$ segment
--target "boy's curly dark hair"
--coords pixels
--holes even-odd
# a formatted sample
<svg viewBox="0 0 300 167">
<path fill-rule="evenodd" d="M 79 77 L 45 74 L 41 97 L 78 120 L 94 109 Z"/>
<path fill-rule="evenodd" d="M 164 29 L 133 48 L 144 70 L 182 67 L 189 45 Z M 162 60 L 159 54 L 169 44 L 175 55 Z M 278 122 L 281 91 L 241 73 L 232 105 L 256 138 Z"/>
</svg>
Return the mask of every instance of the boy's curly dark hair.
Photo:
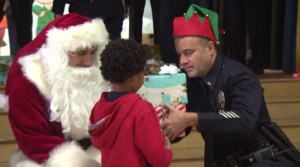
<svg viewBox="0 0 300 167">
<path fill-rule="evenodd" d="M 113 83 L 121 83 L 125 81 L 132 76 L 138 73 L 143 71 L 147 60 L 146 49 L 144 46 L 131 39 L 116 39 L 118 40 L 111 41 L 106 47 L 101 54 L 100 59 L 102 64 L 100 68 L 102 75 L 104 79 Z"/>
</svg>

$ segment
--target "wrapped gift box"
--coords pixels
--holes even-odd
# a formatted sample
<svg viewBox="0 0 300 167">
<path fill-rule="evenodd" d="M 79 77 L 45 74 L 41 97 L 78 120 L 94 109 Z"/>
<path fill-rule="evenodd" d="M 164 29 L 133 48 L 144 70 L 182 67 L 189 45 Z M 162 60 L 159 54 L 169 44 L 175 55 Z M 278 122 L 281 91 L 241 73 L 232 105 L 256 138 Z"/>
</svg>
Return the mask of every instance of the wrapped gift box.
<svg viewBox="0 0 300 167">
<path fill-rule="evenodd" d="M 142 98 L 150 102 L 156 110 L 158 118 L 160 122 L 167 118 L 169 113 L 167 109 L 162 107 L 162 104 L 171 104 L 175 108 L 179 109 L 180 111 L 185 112 L 186 110 L 187 99 L 186 84 L 186 77 L 185 73 L 177 73 L 173 74 L 153 74 L 145 76 L 145 80 L 143 86 L 139 89 L 138 93 L 140 94 Z M 183 131 L 176 136 L 180 138 L 185 137 L 185 132 Z"/>
<path fill-rule="evenodd" d="M 174 74 L 161 74 L 149 75 L 145 76 L 145 80 L 143 86 L 139 89 L 138 93 L 140 94 L 142 98 L 148 101 L 154 105 L 168 104 L 177 103 L 187 104 L 186 80 L 186 76 L 185 73 L 178 73 Z"/>
<path fill-rule="evenodd" d="M 164 121 L 168 116 L 169 114 L 169 110 L 160 105 L 154 105 L 154 107 L 156 111 L 158 118 L 160 122 Z M 184 104 L 171 104 L 172 106 L 173 107 L 183 112 L 186 112 L 186 105 Z M 181 138 L 185 136 L 185 131 L 180 132 L 177 136 L 177 137 Z"/>
</svg>

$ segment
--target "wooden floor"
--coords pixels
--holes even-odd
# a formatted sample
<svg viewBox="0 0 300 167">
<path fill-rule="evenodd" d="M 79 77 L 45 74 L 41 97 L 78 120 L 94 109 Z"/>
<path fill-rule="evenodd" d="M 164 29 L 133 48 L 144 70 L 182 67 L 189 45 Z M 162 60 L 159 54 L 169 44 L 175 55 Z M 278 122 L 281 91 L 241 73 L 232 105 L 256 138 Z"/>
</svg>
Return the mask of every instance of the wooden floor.
<svg viewBox="0 0 300 167">
<path fill-rule="evenodd" d="M 300 79 L 294 79 L 291 75 L 283 73 L 279 71 L 265 71 L 266 73 L 258 76 L 265 91 L 264 93 L 268 108 L 273 121 L 277 122 L 296 146 L 300 149 Z M 199 133 L 194 129 L 191 134 L 180 142 L 172 145 L 173 153 L 173 161 L 170 167 L 203 167 L 203 155 L 204 143 Z M 11 132 L 7 119 L 7 113 L 0 112 L 0 167 L 8 167 L 8 161 L 11 153 L 17 149 L 14 138 Z"/>
</svg>

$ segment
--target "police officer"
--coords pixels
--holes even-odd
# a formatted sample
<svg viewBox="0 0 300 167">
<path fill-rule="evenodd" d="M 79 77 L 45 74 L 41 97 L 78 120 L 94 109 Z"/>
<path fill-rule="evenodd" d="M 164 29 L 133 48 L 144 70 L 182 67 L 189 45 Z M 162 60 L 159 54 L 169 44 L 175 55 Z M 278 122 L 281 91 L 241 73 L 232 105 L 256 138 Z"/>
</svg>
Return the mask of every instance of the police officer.
<svg viewBox="0 0 300 167">
<path fill-rule="evenodd" d="M 180 66 L 184 69 L 189 78 L 187 86 L 188 94 L 188 104 L 186 113 L 181 112 L 168 105 L 165 106 L 170 110 L 170 115 L 161 125 L 164 135 L 173 140 L 178 133 L 185 128 L 188 133 L 192 127 L 196 127 L 203 137 L 205 141 L 205 161 L 204 163 L 206 167 L 217 166 L 256 166 L 254 167 L 298 166 L 283 154 L 280 154 L 277 147 L 261 132 L 261 127 L 270 124 L 271 120 L 266 105 L 263 94 L 263 90 L 255 74 L 245 66 L 238 62 L 224 56 L 217 52 L 216 45 L 218 38 L 218 17 L 216 13 L 192 4 L 184 16 L 175 18 L 173 24 L 174 28 L 173 35 L 175 39 L 175 47 L 179 57 Z"/>
</svg>

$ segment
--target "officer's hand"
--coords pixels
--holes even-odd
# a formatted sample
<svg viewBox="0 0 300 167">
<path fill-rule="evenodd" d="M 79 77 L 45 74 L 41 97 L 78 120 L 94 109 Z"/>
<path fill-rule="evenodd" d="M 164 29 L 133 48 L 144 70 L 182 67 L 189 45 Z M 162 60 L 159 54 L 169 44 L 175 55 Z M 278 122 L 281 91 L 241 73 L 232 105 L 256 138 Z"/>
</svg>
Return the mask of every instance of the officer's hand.
<svg viewBox="0 0 300 167">
<path fill-rule="evenodd" d="M 165 107 L 169 110 L 169 114 L 168 118 L 165 119 L 165 121 L 161 122 L 161 127 L 163 131 L 163 135 L 168 137 L 171 141 L 174 140 L 177 135 L 188 126 L 185 121 L 184 118 L 185 116 L 183 115 L 187 113 L 182 112 L 179 110 L 174 108 L 170 105 L 164 105 L 164 107 Z"/>
</svg>

